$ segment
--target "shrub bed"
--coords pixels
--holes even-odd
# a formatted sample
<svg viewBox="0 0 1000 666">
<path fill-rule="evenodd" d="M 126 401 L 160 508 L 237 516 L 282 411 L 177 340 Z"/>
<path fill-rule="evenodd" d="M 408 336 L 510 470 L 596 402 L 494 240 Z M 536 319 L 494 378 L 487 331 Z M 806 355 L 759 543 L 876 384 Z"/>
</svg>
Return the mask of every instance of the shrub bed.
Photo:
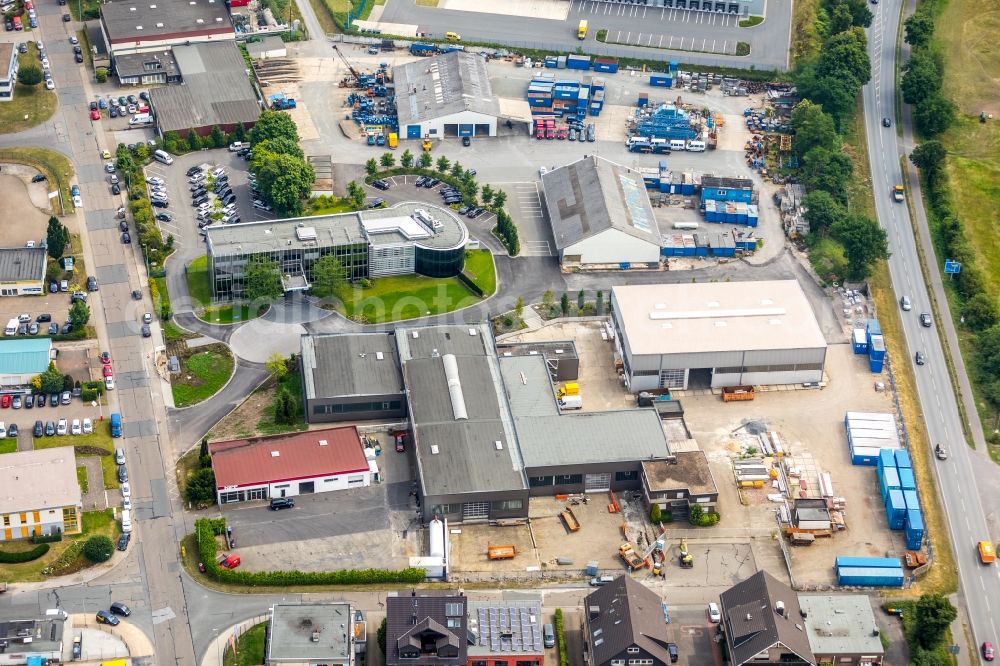
<svg viewBox="0 0 1000 666">
<path fill-rule="evenodd" d="M 9 552 L 0 550 L 0 563 L 9 564 L 16 564 L 28 562 L 35 560 L 45 555 L 49 551 L 50 547 L 48 543 L 41 543 L 31 550 L 18 552 Z"/>
</svg>

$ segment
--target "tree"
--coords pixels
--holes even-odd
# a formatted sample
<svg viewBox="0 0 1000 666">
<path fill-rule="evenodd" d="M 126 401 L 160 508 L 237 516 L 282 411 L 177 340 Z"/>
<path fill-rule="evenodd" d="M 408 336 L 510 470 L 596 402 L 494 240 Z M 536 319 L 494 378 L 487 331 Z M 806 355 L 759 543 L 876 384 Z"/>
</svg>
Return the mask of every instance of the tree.
<svg viewBox="0 0 1000 666">
<path fill-rule="evenodd" d="M 996 325 L 1000 318 L 995 301 L 985 293 L 978 293 L 967 300 L 962 310 L 962 314 L 965 325 L 974 331 L 981 331 Z"/>
<path fill-rule="evenodd" d="M 914 111 L 914 120 L 919 131 L 928 136 L 934 136 L 947 130 L 955 120 L 957 110 L 953 102 L 938 93 L 919 102 Z"/>
<path fill-rule="evenodd" d="M 342 263 L 333 255 L 324 255 L 313 264 L 313 278 L 314 288 L 324 296 L 333 296 L 346 282 L 346 271 Z"/>
<path fill-rule="evenodd" d="M 827 76 L 823 77 L 814 76 L 810 79 L 806 74 L 799 78 L 804 82 L 800 86 L 800 92 L 813 103 L 821 105 L 824 111 L 832 117 L 838 130 L 842 130 L 844 121 L 853 113 L 858 92 L 858 86 L 852 81 L 838 77 Z"/>
<path fill-rule="evenodd" d="M 481 198 L 484 205 L 488 206 L 492 200 L 494 195 L 494 191 L 489 184 L 484 184 L 481 189 Z"/>
<path fill-rule="evenodd" d="M 905 41 L 912 46 L 918 47 L 927 45 L 933 35 L 934 29 L 934 21 L 932 16 L 928 12 L 922 11 L 918 11 L 905 20 L 904 22 L 906 33 Z"/>
<path fill-rule="evenodd" d="M 63 384 L 63 377 L 56 367 L 54 362 L 51 361 L 46 371 L 41 375 L 40 386 L 41 392 L 49 394 L 61 392 Z"/>
<path fill-rule="evenodd" d="M 72 375 L 64 374 L 62 379 L 63 379 L 62 391 L 72 391 L 75 385 Z"/>
<path fill-rule="evenodd" d="M 46 237 L 47 245 L 47 250 L 50 257 L 57 260 L 62 257 L 68 240 L 68 231 L 64 225 L 62 225 L 58 218 L 53 216 L 49 218 Z"/>
<path fill-rule="evenodd" d="M 554 295 L 551 289 L 546 290 L 542 297 L 542 304 L 547 308 L 551 309 L 555 302 Z"/>
<path fill-rule="evenodd" d="M 254 148 L 255 152 L 261 150 L 268 151 L 275 154 L 282 154 L 291 155 L 300 159 L 304 159 L 304 153 L 298 143 L 287 137 L 276 137 L 262 141 Z"/>
<path fill-rule="evenodd" d="M 211 143 L 214 148 L 221 148 L 226 146 L 226 136 L 219 125 L 215 124 L 212 129 L 210 136 Z"/>
<path fill-rule="evenodd" d="M 850 157 L 842 152 L 820 147 L 815 147 L 802 158 L 801 181 L 811 188 L 827 191 L 836 199 L 842 203 L 846 204 L 847 198 L 847 184 L 853 172 L 853 163 Z"/>
<path fill-rule="evenodd" d="M 861 281 L 869 275 L 875 262 L 890 257 L 886 232 L 874 220 L 860 215 L 849 215 L 832 226 L 833 235 L 844 245 L 844 255 L 848 262 L 848 280 Z"/>
<path fill-rule="evenodd" d="M 939 57 L 927 50 L 917 50 L 903 66 L 904 71 L 900 84 L 903 101 L 908 104 L 917 104 L 923 100 L 933 96 L 940 90 L 943 65 Z"/>
<path fill-rule="evenodd" d="M 430 168 L 433 162 L 432 156 L 427 152 L 421 152 L 420 156 L 418 161 L 421 168 L 426 169 Z"/>
<path fill-rule="evenodd" d="M 830 150 L 836 149 L 838 144 L 838 138 L 833 118 L 828 114 L 824 112 L 823 108 L 807 99 L 800 102 L 793 110 L 791 116 L 791 123 L 795 130 L 795 136 L 794 147 L 797 154 L 803 156 L 811 150 L 818 147 Z"/>
<path fill-rule="evenodd" d="M 937 647 L 943 643 L 947 630 L 957 616 L 957 610 L 945 596 L 938 594 L 925 594 L 920 597 L 916 604 L 914 624 L 912 631 L 912 639 L 918 646 L 928 650 Z"/>
<path fill-rule="evenodd" d="M 199 458 L 204 458 L 210 455 L 209 451 L 208 442 L 208 437 L 203 437 L 200 445 Z"/>
<path fill-rule="evenodd" d="M 455 178 L 461 178 L 465 174 L 465 170 L 459 161 L 455 161 L 451 166 L 450 170 L 450 174 Z"/>
<path fill-rule="evenodd" d="M 495 190 L 492 199 L 492 204 L 493 210 L 497 211 L 503 209 L 504 204 L 507 198 L 507 193 L 503 190 Z"/>
<path fill-rule="evenodd" d="M 846 4 L 851 12 L 853 25 L 863 27 L 869 27 L 874 17 L 872 13 L 869 9 L 867 0 L 846 0 Z"/>
<path fill-rule="evenodd" d="M 265 201 L 272 203 L 282 214 L 293 215 L 301 212 L 303 199 L 311 191 L 315 178 L 313 167 L 301 159 L 291 155 L 270 153 L 266 150 L 254 155 L 253 164 L 261 194 Z"/>
<path fill-rule="evenodd" d="M 287 113 L 278 111 L 263 111 L 250 132 L 250 142 L 253 147 L 265 140 L 282 137 L 287 138 L 297 144 L 300 140 L 296 125 L 292 119 Z"/>
<path fill-rule="evenodd" d="M 194 129 L 190 129 L 188 133 L 187 138 L 187 142 L 188 146 L 191 151 L 195 151 L 200 149 L 202 144 L 201 140 L 199 136 Z"/>
<path fill-rule="evenodd" d="M 244 123 L 240 122 L 234 131 L 233 136 L 234 139 L 241 142 L 247 140 L 247 131 Z"/>
<path fill-rule="evenodd" d="M 436 162 L 436 166 L 438 171 L 443 174 L 447 174 L 450 163 L 450 160 L 444 156 L 440 156 Z"/>
<path fill-rule="evenodd" d="M 979 374 L 984 377 L 994 377 L 1000 374 L 1000 325 L 994 325 L 979 334 L 976 339 L 976 355 Z M 43 373 L 43 387 L 45 378 Z"/>
<path fill-rule="evenodd" d="M 41 83 L 43 79 L 43 74 L 40 68 L 33 64 L 28 64 L 21 67 L 20 68 L 17 74 L 17 82 L 26 86 L 35 86 Z"/>
<path fill-rule="evenodd" d="M 856 27 L 834 35 L 824 42 L 816 64 L 816 75 L 821 78 L 826 77 L 840 77 L 851 81 L 859 88 L 870 80 L 871 72 L 871 65 L 867 50 L 867 39 L 862 28 Z"/>
<path fill-rule="evenodd" d="M 73 326 L 76 329 L 81 329 L 88 323 L 91 315 L 90 309 L 86 302 L 82 300 L 78 300 L 72 304 L 69 310 L 69 315 L 72 320 Z"/>
<path fill-rule="evenodd" d="M 379 167 L 378 162 L 373 158 L 369 158 L 365 164 L 365 169 L 368 176 L 374 177 L 378 173 Z"/>
<path fill-rule="evenodd" d="M 280 297 L 283 293 L 280 271 L 277 262 L 266 257 L 258 256 L 252 258 L 248 261 L 244 270 L 244 296 L 251 301 L 272 301 Z"/>
<path fill-rule="evenodd" d="M 701 522 L 704 514 L 704 510 L 702 506 L 697 504 L 690 506 L 688 519 L 690 524 L 695 525 L 699 525 Z"/>
<path fill-rule="evenodd" d="M 279 381 L 283 379 L 287 375 L 288 369 L 285 357 L 280 352 L 272 352 L 268 357 L 265 364 L 266 369 Z"/>
<path fill-rule="evenodd" d="M 348 198 L 353 206 L 358 209 L 364 207 L 366 198 L 366 193 L 363 187 L 361 187 L 356 181 L 350 181 L 347 186 Z"/>
<path fill-rule="evenodd" d="M 109 537 L 104 535 L 96 535 L 87 539 L 84 545 L 83 554 L 88 560 L 94 563 L 99 563 L 104 562 L 110 559 L 115 550 L 115 545 Z"/>
<path fill-rule="evenodd" d="M 298 414 L 298 407 L 296 401 L 287 388 L 282 387 L 277 394 L 275 404 L 275 423 L 290 425 L 296 422 Z"/>
<path fill-rule="evenodd" d="M 395 163 L 395 158 L 392 152 L 386 152 L 381 155 L 380 159 L 380 163 L 382 167 L 388 168 L 392 168 Z"/>
<path fill-rule="evenodd" d="M 567 316 L 570 310 L 570 300 L 567 292 L 564 292 L 560 300 L 560 308 L 563 316 Z"/>
<path fill-rule="evenodd" d="M 101 84 L 106 83 L 108 77 L 108 73 L 107 69 L 103 67 L 100 67 L 95 70 L 95 78 L 96 82 Z"/>
<path fill-rule="evenodd" d="M 185 488 L 185 498 L 192 504 L 198 505 L 205 504 L 215 504 L 216 500 L 216 486 L 214 470 L 210 468 L 201 468 L 193 472 L 188 476 Z"/>
<path fill-rule="evenodd" d="M 659 504 L 654 503 L 650 510 L 650 518 L 651 522 L 655 525 L 660 523 L 662 519 L 662 511 Z"/>
<path fill-rule="evenodd" d="M 853 16 L 849 7 L 844 2 L 835 6 L 830 19 L 830 34 L 836 34 L 848 30 L 853 24 Z"/>
<path fill-rule="evenodd" d="M 577 298 L 577 305 L 578 311 L 582 311 L 584 307 L 585 303 L 585 292 L 582 288 L 578 293 Z"/>
<path fill-rule="evenodd" d="M 377 642 L 379 647 L 382 652 L 383 656 L 387 654 L 386 649 L 387 623 L 387 619 L 383 618 L 377 630 Z"/>
<path fill-rule="evenodd" d="M 928 176 L 937 175 L 943 167 L 947 152 L 943 144 L 936 140 L 931 140 L 918 145 L 912 151 L 910 156 L 911 162 Z"/>
<path fill-rule="evenodd" d="M 805 209 L 804 217 L 810 224 L 810 233 L 820 236 L 825 235 L 835 223 L 844 218 L 847 213 L 846 209 L 828 192 L 821 190 L 814 190 L 804 197 L 802 204 Z"/>
<path fill-rule="evenodd" d="M 518 319 L 522 319 L 525 304 L 522 296 L 518 296 L 516 300 L 514 309 Z"/>
<path fill-rule="evenodd" d="M 604 310 L 603 301 L 603 290 L 597 290 L 595 300 L 595 307 L 597 315 L 603 315 L 603 308 Z"/>
<path fill-rule="evenodd" d="M 402 167 L 408 169 L 412 167 L 414 162 L 414 157 L 412 153 L 408 148 L 402 154 L 400 159 L 400 163 Z"/>
</svg>

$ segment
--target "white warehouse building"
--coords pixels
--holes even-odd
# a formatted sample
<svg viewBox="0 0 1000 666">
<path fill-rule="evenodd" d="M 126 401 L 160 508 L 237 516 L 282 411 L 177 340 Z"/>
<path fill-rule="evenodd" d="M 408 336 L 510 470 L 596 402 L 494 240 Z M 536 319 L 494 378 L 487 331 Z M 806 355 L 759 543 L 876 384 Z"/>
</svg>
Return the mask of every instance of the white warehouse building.
<svg viewBox="0 0 1000 666">
<path fill-rule="evenodd" d="M 455 51 L 408 63 L 394 68 L 395 100 L 398 114 L 400 139 L 438 139 L 450 137 L 496 137 L 501 124 L 514 131 L 525 133 L 530 122 L 530 113 L 524 100 L 499 100 L 494 96 L 484 58 L 478 55 L 461 51 Z"/>
<path fill-rule="evenodd" d="M 661 242 L 659 231 L 641 174 L 626 167 L 596 156 L 589 156 L 544 174 L 541 179 L 546 203 L 561 264 L 565 267 L 610 267 L 659 266 Z"/>
<path fill-rule="evenodd" d="M 616 333 L 616 357 L 622 360 L 627 387 L 633 392 L 669 389 L 698 389 L 750 385 L 813 384 L 823 382 L 826 342 L 812 309 L 800 285 L 794 280 L 771 281 L 618 286 L 611 288 L 612 320 Z"/>
</svg>

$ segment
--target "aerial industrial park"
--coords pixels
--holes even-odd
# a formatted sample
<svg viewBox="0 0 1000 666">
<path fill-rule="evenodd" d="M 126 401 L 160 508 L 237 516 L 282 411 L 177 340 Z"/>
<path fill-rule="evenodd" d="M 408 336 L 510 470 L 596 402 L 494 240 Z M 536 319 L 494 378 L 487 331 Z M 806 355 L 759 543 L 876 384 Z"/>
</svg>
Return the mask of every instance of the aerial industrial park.
<svg viewBox="0 0 1000 666">
<path fill-rule="evenodd" d="M 806 3 L 681 0 L 2 0 L 6 28 L 0 45 L 0 321 L 0 664 L 454 666 L 657 666 L 669 664 L 968 664 L 994 660 L 1000 580 L 994 553 L 1000 538 L 989 407 L 980 364 L 999 316 L 961 243 L 938 248 L 938 139 L 908 72 L 897 107 L 895 67 L 924 57 L 935 22 L 923 8 L 892 0 Z"/>
</svg>

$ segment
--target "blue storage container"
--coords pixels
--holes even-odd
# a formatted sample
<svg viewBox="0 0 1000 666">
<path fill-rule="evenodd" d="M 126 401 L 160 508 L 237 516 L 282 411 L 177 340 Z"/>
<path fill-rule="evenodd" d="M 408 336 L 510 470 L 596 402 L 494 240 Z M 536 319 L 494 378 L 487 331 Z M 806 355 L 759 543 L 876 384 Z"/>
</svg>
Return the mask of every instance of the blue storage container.
<svg viewBox="0 0 1000 666">
<path fill-rule="evenodd" d="M 844 586 L 883 587 L 901 587 L 904 579 L 903 568 L 890 569 L 842 567 L 837 569 L 838 584 Z"/>
<path fill-rule="evenodd" d="M 703 202 L 704 210 L 704 217 L 707 222 L 716 222 L 716 202 L 713 200 L 710 200 Z"/>
<path fill-rule="evenodd" d="M 747 220 L 746 224 L 751 227 L 757 227 L 759 218 L 759 210 L 757 205 L 748 205 L 747 210 Z"/>
<path fill-rule="evenodd" d="M 672 88 L 672 77 L 662 74 L 652 74 L 650 77 L 650 85 L 654 87 L 661 87 Z"/>
<path fill-rule="evenodd" d="M 879 452 L 878 468 L 889 467 L 897 467 L 896 463 L 895 450 L 882 448 Z"/>
<path fill-rule="evenodd" d="M 886 349 L 884 338 L 882 335 L 868 335 L 869 353 L 870 358 L 882 360 L 885 357 Z"/>
<path fill-rule="evenodd" d="M 906 513 L 906 504 L 902 490 L 889 490 L 885 500 L 885 505 L 889 527 L 895 530 L 903 529 L 905 525 Z"/>
<path fill-rule="evenodd" d="M 921 548 L 925 530 L 922 514 L 921 510 L 911 510 L 907 512 L 906 526 L 904 534 L 908 550 L 918 550 Z"/>
<path fill-rule="evenodd" d="M 910 455 L 906 449 L 898 449 L 894 451 L 896 466 L 900 468 L 912 468 L 912 463 Z"/>
<path fill-rule="evenodd" d="M 835 566 L 839 568 L 843 567 L 852 568 L 901 568 L 902 564 L 899 558 L 885 557 L 887 558 L 855 556 L 837 556 L 835 560 Z"/>
<path fill-rule="evenodd" d="M 884 364 L 884 359 L 877 359 L 869 358 L 869 366 L 872 373 L 878 374 L 882 373 Z"/>
<path fill-rule="evenodd" d="M 882 335 L 882 331 L 879 323 L 877 319 L 868 319 L 866 329 L 870 335 Z"/>
<path fill-rule="evenodd" d="M 669 71 L 674 72 L 678 71 L 678 61 L 670 61 L 669 64 Z"/>
<path fill-rule="evenodd" d="M 912 468 L 897 468 L 900 485 L 900 488 L 905 491 L 915 491 L 917 487 L 915 483 L 915 476 Z"/>
<path fill-rule="evenodd" d="M 879 468 L 878 473 L 881 495 L 884 501 L 889 490 L 901 490 L 902 488 L 899 472 L 896 468 Z"/>
<path fill-rule="evenodd" d="M 591 61 L 589 56 L 573 54 L 567 56 L 567 68 L 577 70 L 589 70 L 591 66 Z"/>
<path fill-rule="evenodd" d="M 853 329 L 852 336 L 852 347 L 855 354 L 866 354 L 868 350 L 868 345 L 864 329 Z"/>
<path fill-rule="evenodd" d="M 871 454 L 872 449 L 862 448 L 856 451 L 851 447 L 851 459 L 852 465 L 863 466 L 876 466 L 877 457 Z"/>
<path fill-rule="evenodd" d="M 707 235 L 703 234 L 694 234 L 695 248 L 695 256 L 700 256 L 707 257 L 709 253 L 709 243 Z"/>
<path fill-rule="evenodd" d="M 687 196 L 691 196 L 695 194 L 695 184 L 692 182 L 683 182 L 681 185 L 681 194 Z"/>
<path fill-rule="evenodd" d="M 920 510 L 919 497 L 916 490 L 902 490 L 905 504 L 907 510 Z"/>
</svg>

